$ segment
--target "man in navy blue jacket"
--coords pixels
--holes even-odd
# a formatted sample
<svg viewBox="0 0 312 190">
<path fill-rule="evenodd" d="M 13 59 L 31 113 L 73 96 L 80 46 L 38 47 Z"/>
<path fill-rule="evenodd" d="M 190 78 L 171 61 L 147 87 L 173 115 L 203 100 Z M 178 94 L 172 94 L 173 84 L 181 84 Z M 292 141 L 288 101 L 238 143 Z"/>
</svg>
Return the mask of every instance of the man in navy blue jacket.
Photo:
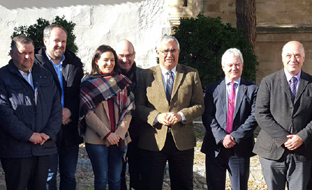
<svg viewBox="0 0 312 190">
<path fill-rule="evenodd" d="M 209 190 L 225 190 L 226 169 L 229 171 L 233 190 L 248 190 L 248 184 L 250 157 L 253 155 L 252 151 L 254 144 L 253 132 L 257 125 L 255 117 L 255 107 L 256 97 L 258 89 L 257 85 L 243 80 L 241 77 L 243 69 L 243 58 L 241 52 L 235 48 L 230 48 L 222 55 L 222 68 L 225 74 L 225 79 L 208 85 L 206 88 L 205 101 L 205 111 L 202 118 L 206 129 L 206 134 L 203 143 L 202 151 L 206 154 L 206 171 L 207 185 Z"/>
<path fill-rule="evenodd" d="M 12 39 L 10 55 L 12 58 L 6 66 L 0 69 L 0 153 L 1 163 L 5 173 L 6 186 L 8 190 L 23 190 L 27 189 L 36 190 L 41 190 L 45 189 L 46 180 L 50 163 L 50 155 L 55 154 L 57 151 L 55 140 L 61 126 L 62 118 L 62 111 L 59 94 L 51 74 L 41 66 L 34 64 L 34 46 L 32 40 L 22 35 Z"/>
</svg>

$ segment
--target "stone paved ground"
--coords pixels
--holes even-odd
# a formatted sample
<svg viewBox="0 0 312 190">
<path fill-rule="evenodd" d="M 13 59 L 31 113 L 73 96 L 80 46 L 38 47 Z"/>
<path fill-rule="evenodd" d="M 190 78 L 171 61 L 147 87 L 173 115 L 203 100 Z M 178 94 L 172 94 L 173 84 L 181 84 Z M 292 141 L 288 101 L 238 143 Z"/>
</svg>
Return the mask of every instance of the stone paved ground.
<svg viewBox="0 0 312 190">
<path fill-rule="evenodd" d="M 194 190 L 206 190 L 207 188 L 205 180 L 205 158 L 204 154 L 200 152 L 200 147 L 201 147 L 204 130 L 200 124 L 195 127 L 198 141 L 195 148 L 194 171 Z M 81 145 L 76 175 L 77 183 L 77 190 L 93 190 L 93 180 L 94 178 L 91 164 L 89 160 L 86 152 L 83 145 Z M 258 156 L 254 156 L 251 160 L 251 164 L 249 181 L 248 188 L 250 190 L 262 190 L 266 189 L 265 183 L 264 183 L 262 175 L 259 161 Z M 2 168 L 0 168 L 0 190 L 5 190 L 4 174 Z M 164 185 L 163 190 L 170 190 L 170 181 L 167 171 L 164 181 Z M 229 179 L 227 179 L 227 183 L 226 190 L 230 190 L 231 188 Z"/>
</svg>

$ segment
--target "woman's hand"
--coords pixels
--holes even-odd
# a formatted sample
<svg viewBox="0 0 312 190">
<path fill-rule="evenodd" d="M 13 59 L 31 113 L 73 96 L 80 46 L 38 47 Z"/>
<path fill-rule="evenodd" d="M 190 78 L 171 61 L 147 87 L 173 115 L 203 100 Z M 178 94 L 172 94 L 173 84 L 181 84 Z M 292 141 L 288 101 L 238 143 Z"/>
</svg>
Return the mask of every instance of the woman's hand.
<svg viewBox="0 0 312 190">
<path fill-rule="evenodd" d="M 119 142 L 120 138 L 119 136 L 114 133 L 112 133 L 106 138 L 111 145 L 117 144 Z"/>
</svg>

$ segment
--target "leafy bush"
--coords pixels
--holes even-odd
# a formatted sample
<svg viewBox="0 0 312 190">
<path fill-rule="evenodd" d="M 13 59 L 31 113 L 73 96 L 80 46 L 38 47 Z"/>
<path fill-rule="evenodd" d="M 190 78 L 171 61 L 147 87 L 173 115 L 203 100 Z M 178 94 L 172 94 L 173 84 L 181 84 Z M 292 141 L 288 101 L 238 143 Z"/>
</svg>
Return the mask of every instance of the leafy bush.
<svg viewBox="0 0 312 190">
<path fill-rule="evenodd" d="M 46 26 L 50 25 L 50 22 L 42 18 L 37 19 L 37 23 L 29 26 L 23 26 L 15 27 L 13 33 L 11 37 L 12 39 L 16 36 L 22 34 L 24 34 L 33 40 L 36 48 L 39 48 L 44 47 L 43 40 L 43 31 Z M 61 26 L 65 28 L 67 31 L 67 44 L 66 48 L 74 53 L 78 52 L 78 47 L 76 46 L 75 41 L 76 37 L 73 32 L 76 24 L 71 21 L 69 22 L 66 20 L 64 16 L 62 17 L 56 16 L 52 24 L 56 24 Z"/>
<path fill-rule="evenodd" d="M 221 57 L 226 50 L 233 47 L 240 49 L 243 55 L 244 63 L 242 78 L 249 81 L 255 81 L 256 75 L 257 58 L 254 54 L 251 48 L 251 45 L 248 40 L 244 38 L 242 31 L 233 27 L 229 24 L 222 24 L 220 17 L 216 18 L 206 17 L 200 14 L 195 18 L 181 18 L 179 26 L 174 27 L 175 36 L 179 41 L 181 50 L 180 57 L 180 63 L 190 66 L 198 70 L 203 87 L 210 83 L 224 78 L 224 74 L 221 65 Z"/>
</svg>

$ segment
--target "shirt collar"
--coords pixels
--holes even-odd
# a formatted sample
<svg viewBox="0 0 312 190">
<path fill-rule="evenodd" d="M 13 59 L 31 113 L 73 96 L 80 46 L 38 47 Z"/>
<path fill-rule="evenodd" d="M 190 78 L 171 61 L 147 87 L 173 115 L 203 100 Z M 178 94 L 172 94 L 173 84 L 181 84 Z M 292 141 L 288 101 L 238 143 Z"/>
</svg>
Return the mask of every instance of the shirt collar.
<svg viewBox="0 0 312 190">
<path fill-rule="evenodd" d="M 225 84 L 227 85 L 231 82 L 233 82 L 228 78 L 226 76 L 225 79 Z M 240 84 L 241 78 L 238 79 L 234 81 L 232 81 L 235 82 L 238 86 Z"/>
<path fill-rule="evenodd" d="M 284 67 L 284 72 L 286 76 L 287 81 L 289 82 L 290 81 L 292 77 L 296 77 L 297 79 L 298 82 L 300 79 L 301 73 L 301 69 L 300 71 L 297 75 L 293 76 L 287 71 L 286 70 Z"/>
<path fill-rule="evenodd" d="M 27 77 L 30 73 L 31 75 L 32 69 L 30 69 L 28 73 L 25 72 L 21 70 L 18 70 L 21 74 L 23 77 L 26 73 Z"/>
<path fill-rule="evenodd" d="M 166 76 L 166 73 L 170 70 L 168 70 L 165 68 L 160 64 L 159 65 L 161 69 L 162 75 L 165 76 Z M 176 70 L 176 66 L 172 69 L 171 70 L 173 73 L 175 77 Z"/>
<path fill-rule="evenodd" d="M 65 60 L 65 56 L 63 55 L 61 60 L 59 64 L 55 64 L 53 60 L 48 54 L 45 50 L 45 52 L 47 57 L 52 64 L 56 66 L 61 65 L 62 65 L 63 61 Z"/>
</svg>

